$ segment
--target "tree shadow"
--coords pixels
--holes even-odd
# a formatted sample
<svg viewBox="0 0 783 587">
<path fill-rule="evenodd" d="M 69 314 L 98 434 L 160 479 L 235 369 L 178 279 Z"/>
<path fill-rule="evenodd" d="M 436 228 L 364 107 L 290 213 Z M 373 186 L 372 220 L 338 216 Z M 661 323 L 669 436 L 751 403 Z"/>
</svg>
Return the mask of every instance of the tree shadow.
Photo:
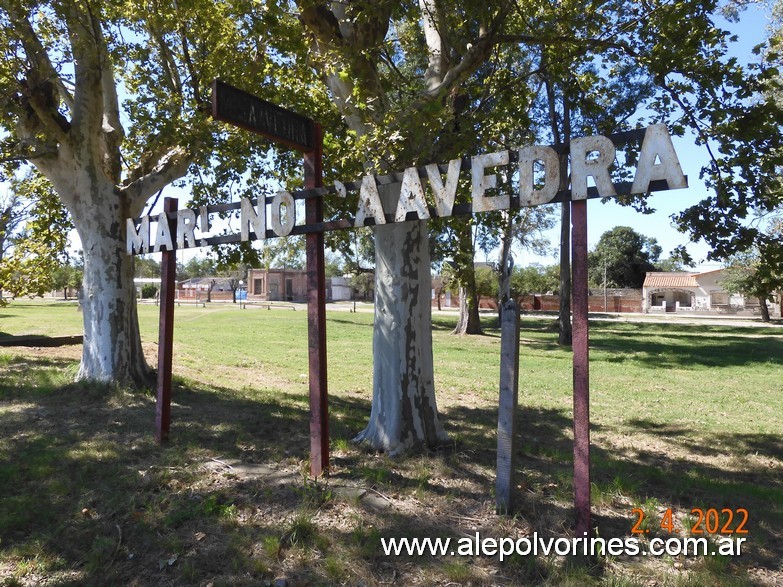
<svg viewBox="0 0 783 587">
<path fill-rule="evenodd" d="M 260 584 L 284 572 L 294 585 L 393 581 L 407 585 L 422 576 L 443 577 L 459 584 L 533 585 L 551 582 L 556 566 L 544 557 L 475 558 L 384 556 L 380 538 L 482 535 L 491 538 L 538 535 L 556 538 L 566 536 L 573 523 L 571 415 L 569 410 L 520 406 L 517 418 L 517 507 L 512 517 L 494 515 L 497 408 L 457 405 L 441 410 L 452 443 L 429 455 L 392 459 L 350 446 L 335 451 L 333 475 L 319 485 L 304 481 L 310 441 L 307 397 L 274 389 L 238 389 L 175 379 L 170 442 L 159 446 L 154 440 L 154 395 L 96 386 L 36 386 L 35 382 L 11 389 L 14 375 L 0 374 L 3 416 L 0 420 L 0 536 L 5 564 L 33 564 L 60 584 Z M 624 422 L 640 440 L 625 450 L 594 442 L 592 449 L 592 477 L 597 535 L 608 538 L 628 536 L 634 521 L 630 508 L 655 500 L 668 507 L 746 507 L 750 513 L 753 548 L 736 563 L 779 571 L 783 486 L 780 467 L 769 464 L 783 460 L 783 443 L 777 435 L 712 433 L 710 447 L 702 447 L 686 428 L 638 418 Z M 350 439 L 364 426 L 371 405 L 367 398 L 335 395 L 330 398 L 332 443 Z M 14 359 L 10 363 L 26 370 L 59 372 L 69 367 L 67 359 Z M 241 476 L 233 462 L 266 464 L 287 474 L 283 478 Z M 628 437 L 628 430 L 594 422 L 592 431 Z M 644 447 L 650 436 L 679 449 L 678 453 Z M 729 468 L 704 458 L 722 454 L 740 459 Z M 350 497 L 335 496 L 336 487 L 359 488 Z M 350 561 L 343 570 L 331 558 Z"/>
<path fill-rule="evenodd" d="M 684 334 L 678 333 L 666 333 L 666 340 L 639 337 L 631 333 L 613 333 L 611 338 L 596 336 L 591 338 L 591 349 L 605 352 L 611 355 L 594 357 L 597 362 L 622 363 L 630 358 L 647 368 L 667 368 L 749 366 L 760 363 L 777 362 L 783 354 L 783 337 L 768 336 L 745 337 L 728 335 L 720 337 L 706 337 L 697 333 Z"/>
<path fill-rule="evenodd" d="M 0 347 L 55 347 L 73 345 L 78 345 L 83 343 L 83 335 L 67 335 L 59 336 L 37 335 L 15 335 L 0 333 Z"/>
</svg>

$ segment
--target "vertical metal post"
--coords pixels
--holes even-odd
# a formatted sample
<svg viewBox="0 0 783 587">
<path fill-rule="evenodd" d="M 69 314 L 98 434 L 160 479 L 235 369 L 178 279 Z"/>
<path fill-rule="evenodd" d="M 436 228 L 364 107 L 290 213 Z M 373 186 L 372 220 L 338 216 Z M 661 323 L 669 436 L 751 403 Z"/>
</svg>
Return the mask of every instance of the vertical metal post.
<svg viewBox="0 0 783 587">
<path fill-rule="evenodd" d="M 587 200 L 577 200 L 572 202 L 572 250 L 573 324 L 573 368 L 574 486 L 576 521 L 575 537 L 583 537 L 590 532 L 590 444 L 589 419 L 589 358 L 587 254 Z"/>
<path fill-rule="evenodd" d="M 499 513 L 510 513 L 513 508 L 513 497 L 515 485 L 515 428 L 518 399 L 519 359 L 519 310 L 513 298 L 505 301 L 502 308 L 501 333 L 500 387 L 498 416 L 496 484 L 496 508 Z"/>
<path fill-rule="evenodd" d="M 311 455 L 310 468 L 311 476 L 317 477 L 323 474 L 329 465 L 329 446 L 326 337 L 324 236 L 321 232 L 306 235 L 308 310 L 308 339 Z M 322 168 L 323 142 L 321 125 L 316 123 L 314 127 L 314 150 L 305 154 L 305 189 L 322 187 Z M 305 205 L 307 225 L 323 221 L 323 197 L 307 198 Z"/>
<path fill-rule="evenodd" d="M 173 331 L 176 278 L 176 251 L 173 249 L 162 252 L 161 269 L 161 279 L 159 329 L 157 386 L 156 417 L 156 438 L 159 443 L 167 442 L 169 435 L 171 412 L 172 364 L 173 344 Z M 176 214 L 178 206 L 178 199 L 166 197 L 164 201 L 163 209 L 168 218 L 170 233 L 173 239 L 176 234 Z"/>
</svg>

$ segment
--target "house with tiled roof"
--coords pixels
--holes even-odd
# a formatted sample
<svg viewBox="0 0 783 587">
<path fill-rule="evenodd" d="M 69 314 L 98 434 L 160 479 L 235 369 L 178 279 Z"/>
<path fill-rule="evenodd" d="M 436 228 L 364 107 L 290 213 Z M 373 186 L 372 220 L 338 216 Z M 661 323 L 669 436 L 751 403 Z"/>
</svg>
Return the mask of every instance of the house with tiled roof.
<svg viewBox="0 0 783 587">
<path fill-rule="evenodd" d="M 679 313 L 754 315 L 760 314 L 759 299 L 747 298 L 740 294 L 730 294 L 723 289 L 721 282 L 724 270 L 719 269 L 702 273 L 680 272 L 647 272 L 643 287 L 643 308 L 646 313 Z M 779 300 L 774 303 L 768 303 L 770 313 L 780 314 Z"/>
</svg>

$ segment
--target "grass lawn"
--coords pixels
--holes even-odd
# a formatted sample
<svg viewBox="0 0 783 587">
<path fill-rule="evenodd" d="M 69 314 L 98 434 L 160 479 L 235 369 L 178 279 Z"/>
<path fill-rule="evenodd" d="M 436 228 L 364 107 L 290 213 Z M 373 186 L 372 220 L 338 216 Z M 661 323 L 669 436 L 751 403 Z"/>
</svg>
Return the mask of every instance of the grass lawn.
<svg viewBox="0 0 783 587">
<path fill-rule="evenodd" d="M 80 346 L 52 348 L 0 347 L 0 585 L 265 585 L 284 577 L 290 585 L 783 585 L 783 437 L 779 426 L 783 407 L 783 330 L 774 327 L 720 326 L 591 320 L 592 497 L 598 537 L 629 537 L 639 509 L 645 513 L 643 540 L 684 535 L 697 521 L 691 509 L 748 510 L 747 537 L 741 556 L 596 557 L 587 561 L 554 556 L 468 557 L 384 556 L 380 538 L 408 536 L 462 538 L 480 532 L 483 537 L 568 536 L 572 526 L 571 353 L 556 345 L 550 317 L 522 319 L 517 470 L 517 510 L 512 517 L 494 514 L 494 478 L 500 338 L 494 318 L 487 316 L 485 337 L 451 337 L 455 316 L 435 316 L 433 331 L 438 406 L 452 442 L 435 453 L 391 459 L 350 443 L 370 416 L 372 313 L 329 312 L 327 319 L 332 469 L 328 480 L 308 481 L 309 435 L 306 314 L 302 311 L 251 309 L 216 304 L 208 308 L 182 307 L 176 309 L 174 352 L 175 386 L 170 444 L 160 447 L 154 441 L 154 393 L 71 383 L 79 365 Z M 71 303 L 18 302 L 0 309 L 0 338 L 25 334 L 64 335 L 81 333 L 81 316 Z M 157 306 L 138 308 L 147 361 L 156 360 Z M 669 510 L 680 535 L 664 529 Z"/>
</svg>

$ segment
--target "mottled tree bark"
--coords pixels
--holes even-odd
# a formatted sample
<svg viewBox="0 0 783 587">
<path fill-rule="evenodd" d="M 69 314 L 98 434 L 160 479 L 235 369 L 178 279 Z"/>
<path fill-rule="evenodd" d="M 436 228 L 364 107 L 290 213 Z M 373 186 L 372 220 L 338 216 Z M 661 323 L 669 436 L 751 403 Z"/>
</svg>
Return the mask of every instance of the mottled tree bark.
<svg viewBox="0 0 783 587">
<path fill-rule="evenodd" d="M 377 226 L 374 230 L 376 242 L 376 273 L 375 324 L 373 336 L 373 394 L 371 415 L 368 425 L 355 439 L 392 455 L 422 447 L 432 449 L 448 440 L 439 420 L 434 389 L 431 320 L 431 285 L 427 226 L 425 221 Z"/>
</svg>

